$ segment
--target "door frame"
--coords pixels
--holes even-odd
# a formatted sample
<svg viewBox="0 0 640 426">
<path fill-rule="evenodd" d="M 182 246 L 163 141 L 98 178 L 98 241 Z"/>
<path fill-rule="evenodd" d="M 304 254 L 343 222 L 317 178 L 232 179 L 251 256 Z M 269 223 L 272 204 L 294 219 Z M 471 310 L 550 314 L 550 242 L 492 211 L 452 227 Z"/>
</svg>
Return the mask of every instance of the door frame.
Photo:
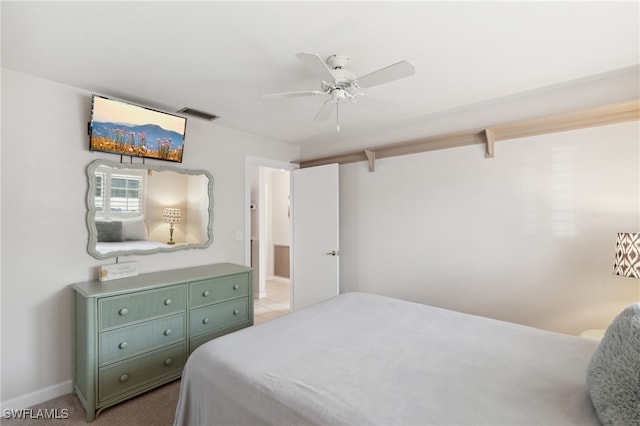
<svg viewBox="0 0 640 426">
<path fill-rule="evenodd" d="M 251 167 L 264 167 L 285 170 L 290 172 L 290 188 L 292 184 L 293 171 L 300 168 L 299 164 L 265 158 L 247 155 L 245 158 L 245 184 L 244 217 L 245 221 L 244 230 L 244 262 L 246 266 L 251 266 L 251 211 L 250 207 L 251 203 Z M 293 255 L 294 247 L 292 238 L 290 249 L 290 265 L 292 264 L 291 259 Z M 292 236 L 293 211 L 291 210 L 290 231 Z M 290 292 L 292 295 L 293 289 L 293 280 L 290 280 Z M 290 203 L 293 204 L 292 193 Z M 258 290 L 255 288 L 254 293 Z"/>
</svg>

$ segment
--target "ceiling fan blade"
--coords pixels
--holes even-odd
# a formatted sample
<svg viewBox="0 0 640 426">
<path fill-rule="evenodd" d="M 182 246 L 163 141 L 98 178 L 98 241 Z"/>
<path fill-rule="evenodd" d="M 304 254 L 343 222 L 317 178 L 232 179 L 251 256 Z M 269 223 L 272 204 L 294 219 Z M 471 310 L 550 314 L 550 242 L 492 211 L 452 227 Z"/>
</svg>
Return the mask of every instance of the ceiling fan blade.
<svg viewBox="0 0 640 426">
<path fill-rule="evenodd" d="M 333 113 L 335 110 L 336 106 L 336 102 L 331 99 L 324 103 L 318 112 L 314 120 L 315 121 L 324 121 L 328 119 Z"/>
<path fill-rule="evenodd" d="M 296 91 L 292 92 L 283 92 L 279 93 L 263 94 L 262 97 L 264 99 L 277 99 L 295 97 L 311 96 L 327 94 L 329 92 L 315 91 Z"/>
<path fill-rule="evenodd" d="M 299 53 L 295 55 L 299 60 L 314 72 L 321 80 L 329 82 L 337 80 L 331 69 L 330 69 L 325 62 L 320 56 L 316 54 L 303 53 Z"/>
<path fill-rule="evenodd" d="M 359 94 L 355 103 L 381 112 L 389 112 L 397 108 L 399 105 L 393 102 L 378 98 L 369 96 L 364 93 Z"/>
<path fill-rule="evenodd" d="M 358 86 L 364 88 L 371 87 L 388 82 L 410 76 L 416 73 L 413 65 L 406 61 L 402 61 L 365 75 L 357 79 L 356 79 Z"/>
</svg>

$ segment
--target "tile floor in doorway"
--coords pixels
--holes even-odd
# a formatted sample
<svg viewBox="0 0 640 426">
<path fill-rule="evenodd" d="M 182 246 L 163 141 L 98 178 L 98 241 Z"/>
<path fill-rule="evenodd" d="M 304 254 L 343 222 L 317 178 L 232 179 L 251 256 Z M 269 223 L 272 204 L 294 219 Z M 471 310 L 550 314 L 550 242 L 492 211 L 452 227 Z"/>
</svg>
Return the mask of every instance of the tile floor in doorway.
<svg viewBox="0 0 640 426">
<path fill-rule="evenodd" d="M 274 281 L 266 281 L 266 297 L 254 300 L 254 324 L 259 324 L 286 314 L 290 313 L 290 291 L 288 282 Z"/>
</svg>

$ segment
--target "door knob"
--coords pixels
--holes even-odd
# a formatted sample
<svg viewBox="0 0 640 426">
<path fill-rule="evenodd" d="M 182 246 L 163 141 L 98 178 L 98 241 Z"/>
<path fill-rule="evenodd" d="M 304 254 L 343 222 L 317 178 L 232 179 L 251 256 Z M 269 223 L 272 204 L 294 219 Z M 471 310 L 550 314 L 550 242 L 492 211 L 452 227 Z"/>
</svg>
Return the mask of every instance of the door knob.
<svg viewBox="0 0 640 426">
<path fill-rule="evenodd" d="M 335 250 L 331 250 L 333 251 L 330 251 L 324 254 L 327 254 L 325 255 L 338 256 L 339 254 L 339 252 Z"/>
</svg>

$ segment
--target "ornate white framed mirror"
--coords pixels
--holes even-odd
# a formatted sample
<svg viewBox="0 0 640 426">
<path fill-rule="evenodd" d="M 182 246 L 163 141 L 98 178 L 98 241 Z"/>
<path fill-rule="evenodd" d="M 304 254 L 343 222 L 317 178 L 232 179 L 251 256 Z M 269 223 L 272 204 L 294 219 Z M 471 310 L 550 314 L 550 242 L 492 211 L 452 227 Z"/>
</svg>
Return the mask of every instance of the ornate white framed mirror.
<svg viewBox="0 0 640 426">
<path fill-rule="evenodd" d="M 117 163 L 105 160 L 96 160 L 87 167 L 88 188 L 87 195 L 87 225 L 89 232 L 88 252 L 95 258 L 102 259 L 122 256 L 148 254 L 207 247 L 213 242 L 213 177 L 208 171 L 184 169 L 168 166 Z"/>
</svg>

